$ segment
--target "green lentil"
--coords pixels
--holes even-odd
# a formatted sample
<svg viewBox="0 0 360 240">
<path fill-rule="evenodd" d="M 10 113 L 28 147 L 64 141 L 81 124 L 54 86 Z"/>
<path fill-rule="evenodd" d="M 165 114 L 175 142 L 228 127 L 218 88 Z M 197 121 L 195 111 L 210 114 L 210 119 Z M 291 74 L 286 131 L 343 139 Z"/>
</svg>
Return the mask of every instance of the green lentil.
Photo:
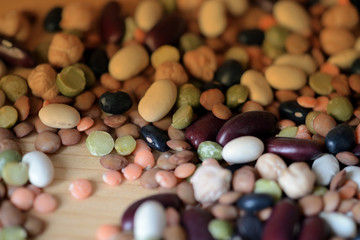
<svg viewBox="0 0 360 240">
<path fill-rule="evenodd" d="M 282 196 L 282 191 L 278 183 L 275 181 L 267 179 L 259 178 L 255 183 L 254 193 L 263 193 L 271 195 L 276 201 L 280 200 Z"/>
<path fill-rule="evenodd" d="M 208 225 L 208 229 L 210 233 L 214 239 L 220 239 L 222 240 L 231 239 L 231 237 L 233 233 L 234 232 L 233 227 L 230 223 L 224 220 L 214 219 L 210 221 Z"/>
<path fill-rule="evenodd" d="M 0 232 L 0 239 L 3 240 L 24 240 L 28 237 L 27 236 L 26 230 L 19 226 L 11 226 L 7 227 L 4 227 Z"/>
<path fill-rule="evenodd" d="M 246 101 L 249 95 L 249 91 L 247 87 L 243 85 L 239 84 L 236 84 L 227 89 L 226 94 L 226 105 L 230 108 L 235 108 Z"/>
<path fill-rule="evenodd" d="M 0 176 L 2 176 L 2 171 L 5 165 L 9 162 L 20 162 L 22 158 L 21 154 L 17 151 L 10 149 L 9 149 L 0 153 Z"/>
<path fill-rule="evenodd" d="M 27 83 L 25 79 L 17 75 L 11 74 L 5 76 L 0 79 L 0 87 L 4 92 L 6 96 L 10 101 L 15 102 L 18 98 L 27 94 L 28 90 L 28 88 Z"/>
<path fill-rule="evenodd" d="M 174 114 L 172 118 L 172 122 L 171 126 L 177 129 L 183 129 L 189 126 L 191 123 L 193 119 L 193 110 L 191 106 L 189 105 L 185 105 L 181 107 L 174 113 Z"/>
<path fill-rule="evenodd" d="M 16 109 L 12 106 L 6 105 L 0 108 L 0 127 L 6 128 L 10 128 L 16 124 L 18 117 L 18 113 Z"/>
<path fill-rule="evenodd" d="M 269 43 L 271 45 L 279 49 L 283 49 L 285 47 L 285 43 L 288 35 L 290 34 L 289 30 L 284 27 L 277 25 L 266 30 L 265 35 L 265 41 Z"/>
<path fill-rule="evenodd" d="M 94 72 L 86 65 L 82 63 L 78 63 L 73 65 L 73 66 L 79 68 L 84 72 L 85 76 L 86 84 L 86 88 L 89 88 L 93 86 L 96 82 L 96 78 Z"/>
<path fill-rule="evenodd" d="M 122 136 L 116 139 L 114 145 L 116 150 L 118 154 L 123 156 L 130 155 L 134 150 L 136 146 L 136 143 L 135 138 L 129 135 L 124 135 L 126 136 Z"/>
<path fill-rule="evenodd" d="M 272 59 L 275 59 L 280 56 L 284 54 L 285 52 L 285 50 L 284 49 L 273 45 L 269 42 L 265 40 L 263 42 L 262 48 L 266 56 L 267 56 Z"/>
<path fill-rule="evenodd" d="M 183 85 L 179 89 L 176 106 L 179 108 L 185 105 L 189 105 L 194 108 L 198 108 L 200 105 L 200 99 L 201 91 L 191 83 L 187 83 Z"/>
<path fill-rule="evenodd" d="M 289 126 L 287 127 L 286 127 L 282 129 L 281 130 L 278 134 L 277 136 L 280 137 L 292 137 L 292 138 L 296 136 L 298 129 L 298 127 L 294 126 Z"/>
<path fill-rule="evenodd" d="M 165 12 L 170 13 L 175 11 L 176 9 L 176 0 L 160 0 L 160 1 L 164 8 Z"/>
<path fill-rule="evenodd" d="M 328 114 L 334 117 L 336 120 L 341 121 L 346 121 L 350 119 L 353 114 L 354 110 L 352 105 L 350 101 L 346 98 L 341 96 L 337 97 L 335 97 L 330 100 L 327 106 L 327 114 Z"/>
<path fill-rule="evenodd" d="M 225 60 L 232 59 L 238 61 L 245 69 L 248 65 L 249 61 L 249 57 L 245 49 L 241 47 L 235 46 L 236 47 L 232 47 L 227 50 L 224 56 Z"/>
<path fill-rule="evenodd" d="M 5 183 L 15 186 L 22 186 L 27 183 L 28 179 L 28 168 L 27 164 L 20 162 L 10 162 L 6 163 L 2 170 L 2 176 Z"/>
<path fill-rule="evenodd" d="M 62 69 L 62 70 L 58 75 L 57 73 L 56 83 L 58 87 L 60 93 L 68 97 L 72 97 L 76 96 L 82 92 L 85 88 L 86 84 L 86 80 L 84 71 L 78 67 L 73 66 L 69 66 Z"/>
<path fill-rule="evenodd" d="M 328 190 L 326 187 L 322 186 L 315 186 L 312 193 L 314 195 L 323 196 Z"/>
<path fill-rule="evenodd" d="M 319 72 L 315 72 L 317 73 L 312 74 L 309 79 L 309 85 L 315 92 L 316 93 L 320 95 L 327 95 L 331 93 L 334 90 L 331 84 L 332 76 L 325 73 Z"/>
<path fill-rule="evenodd" d="M 183 34 L 180 39 L 180 48 L 185 52 L 189 51 L 194 50 L 203 45 L 203 42 L 200 36 L 196 34 L 192 33 L 185 33 L 187 34 Z"/>
<path fill-rule="evenodd" d="M 169 45 L 163 45 L 154 51 L 151 56 L 151 62 L 152 66 L 156 69 L 157 67 L 163 63 L 168 61 L 172 61 L 179 62 L 180 58 L 180 54 L 178 49 L 173 46 Z"/>
<path fill-rule="evenodd" d="M 94 131 L 89 134 L 89 135 L 86 140 L 86 145 L 91 154 L 97 156 L 103 156 L 108 154 L 113 150 L 114 146 L 114 141 L 111 135 L 108 133 L 104 131 Z"/>
<path fill-rule="evenodd" d="M 305 124 L 308 129 L 312 134 L 316 134 L 316 132 L 313 127 L 313 125 L 314 119 L 322 112 L 316 111 L 312 111 L 310 112 L 306 115 Z"/>
<path fill-rule="evenodd" d="M 197 152 L 199 156 L 200 160 L 204 160 L 209 158 L 213 158 L 217 160 L 222 160 L 222 151 L 223 147 L 219 144 L 215 142 L 211 141 L 203 141 L 205 142 L 201 142 L 198 147 Z"/>
</svg>

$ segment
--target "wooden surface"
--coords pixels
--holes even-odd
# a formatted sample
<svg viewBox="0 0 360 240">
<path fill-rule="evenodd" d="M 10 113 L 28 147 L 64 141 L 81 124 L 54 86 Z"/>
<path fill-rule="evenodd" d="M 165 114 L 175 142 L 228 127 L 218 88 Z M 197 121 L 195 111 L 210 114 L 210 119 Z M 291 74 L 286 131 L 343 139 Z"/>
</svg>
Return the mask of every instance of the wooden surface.
<svg viewBox="0 0 360 240">
<path fill-rule="evenodd" d="M 85 240 L 95 239 L 95 232 L 98 227 L 103 224 L 119 224 L 120 217 L 127 206 L 137 199 L 156 192 L 141 187 L 138 181 L 133 182 L 127 181 L 118 186 L 113 187 L 107 185 L 102 182 L 102 175 L 104 169 L 99 162 L 99 157 L 91 156 L 88 151 L 85 145 L 85 135 L 80 144 L 70 147 L 62 147 L 56 154 L 50 155 L 55 167 L 55 180 L 50 186 L 45 188 L 44 191 L 53 194 L 59 202 L 59 207 L 54 213 L 48 214 L 38 214 L 32 211 L 32 214 L 37 215 L 46 222 L 46 229 L 44 233 L 36 239 L 43 240 Z M 0 0 L 0 14 L 13 10 L 21 10 L 36 14 L 37 18 L 35 24 L 29 44 L 31 47 L 45 39 L 49 36 L 42 31 L 41 24 L 44 16 L 48 10 L 57 5 L 63 6 L 67 2 L 74 1 L 72 0 Z M 68 188 L 71 181 L 80 178 L 90 179 L 94 186 L 94 194 L 89 198 L 81 201 L 73 199 L 70 195 Z M 35 133 L 19 141 L 24 153 L 34 150 L 34 140 L 36 135 Z M 131 13 L 137 1 L 135 0 L 122 0 L 121 2 L 125 13 Z M 98 13 L 100 8 L 107 1 L 101 0 L 86 0 L 94 6 Z"/>
</svg>

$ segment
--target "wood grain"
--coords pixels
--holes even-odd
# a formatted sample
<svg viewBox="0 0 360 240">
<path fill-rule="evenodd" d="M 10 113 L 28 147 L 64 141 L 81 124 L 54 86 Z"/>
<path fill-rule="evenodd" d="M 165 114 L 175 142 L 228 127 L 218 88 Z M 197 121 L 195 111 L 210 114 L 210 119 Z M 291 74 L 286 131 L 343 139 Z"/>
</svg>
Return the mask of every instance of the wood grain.
<svg viewBox="0 0 360 240">
<path fill-rule="evenodd" d="M 50 186 L 45 188 L 44 191 L 53 194 L 59 202 L 59 207 L 54 213 L 48 214 L 40 214 L 33 211 L 31 213 L 43 219 L 46 223 L 46 229 L 44 233 L 36 239 L 43 240 L 84 240 L 95 239 L 95 233 L 97 228 L 103 224 L 119 224 L 119 220 L 123 212 L 127 206 L 137 199 L 155 193 L 157 190 L 148 190 L 141 187 L 138 181 L 126 181 L 119 186 L 111 187 L 102 182 L 102 175 L 104 169 L 99 162 L 99 157 L 90 155 L 85 145 L 85 135 L 78 145 L 70 147 L 63 147 L 55 154 L 50 155 L 55 167 L 55 180 Z M 45 33 L 42 29 L 42 22 L 46 13 L 54 6 L 61 6 L 74 0 L 8 0 L 0 2 L 0 15 L 6 12 L 15 10 L 24 11 L 35 14 L 36 18 L 32 32 L 32 36 L 28 43 L 29 48 L 33 48 L 37 44 L 48 39 L 50 35 Z M 80 178 L 84 178 L 90 180 L 94 186 L 94 194 L 88 199 L 79 201 L 72 198 L 68 190 L 71 181 Z M 34 141 L 36 134 L 34 133 L 18 141 L 24 153 L 34 150 Z M 131 14 L 138 0 L 121 0 L 124 14 Z M 98 13 L 106 1 L 102 0 L 86 0 L 91 3 Z"/>
</svg>

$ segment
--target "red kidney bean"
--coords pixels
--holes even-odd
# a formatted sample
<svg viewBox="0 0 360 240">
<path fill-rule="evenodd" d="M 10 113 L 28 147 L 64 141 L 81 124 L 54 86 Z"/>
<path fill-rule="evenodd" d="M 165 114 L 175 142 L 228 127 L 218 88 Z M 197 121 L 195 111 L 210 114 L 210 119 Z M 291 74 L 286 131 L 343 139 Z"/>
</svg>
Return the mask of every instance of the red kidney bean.
<svg viewBox="0 0 360 240">
<path fill-rule="evenodd" d="M 236 115 L 227 121 L 221 128 L 218 134 L 217 133 L 216 141 L 223 146 L 230 141 L 235 138 L 243 136 L 255 136 L 261 138 L 267 137 L 275 135 L 277 126 L 277 121 L 276 117 L 272 113 L 263 111 L 251 111 Z"/>
<path fill-rule="evenodd" d="M 145 41 L 146 46 L 152 51 L 156 50 L 159 47 L 166 44 L 173 44 L 177 42 L 182 34 L 185 33 L 186 25 L 184 20 L 178 16 L 174 15 L 169 15 L 160 20 L 151 30 L 147 33 Z"/>
<path fill-rule="evenodd" d="M 188 209 L 183 212 L 181 221 L 186 231 L 188 240 L 198 240 L 200 239 L 205 240 L 209 240 L 213 239 L 208 229 L 208 225 L 212 218 L 211 214 L 207 211 L 199 208 L 191 208 L 189 209 Z"/>
<path fill-rule="evenodd" d="M 121 218 L 121 226 L 124 232 L 125 231 L 132 231 L 134 224 L 134 215 L 137 209 L 140 205 L 146 201 L 151 200 L 157 201 L 158 202 L 164 206 L 165 208 L 169 207 L 173 207 L 177 209 L 181 209 L 182 203 L 178 196 L 175 194 L 167 193 L 163 193 L 165 194 L 159 194 L 150 196 L 139 200 L 133 203 L 126 209 Z"/>
<path fill-rule="evenodd" d="M 324 220 L 318 216 L 307 217 L 303 222 L 302 227 L 300 232 L 298 240 L 323 240 L 328 239 L 329 235 L 329 230 Z"/>
<path fill-rule="evenodd" d="M 2 35 L 0 35 L 0 58 L 11 65 L 23 67 L 34 67 L 35 65 L 35 61 L 32 55 L 26 50 L 21 47 L 16 43 L 12 40 Z"/>
<path fill-rule="evenodd" d="M 214 141 L 218 132 L 218 130 L 222 127 L 225 122 L 225 120 L 219 119 L 216 117 L 210 112 L 209 112 L 197 120 L 187 128 L 185 132 L 185 136 L 186 140 L 190 142 L 194 148 L 198 148 L 199 144 L 204 141 Z"/>
<path fill-rule="evenodd" d="M 270 217 L 265 224 L 263 233 L 262 238 L 264 240 L 283 240 L 294 239 L 293 232 L 294 232 L 294 228 L 300 216 L 299 210 L 293 201 L 288 200 L 290 199 L 285 199 L 278 202 L 275 206 Z"/>
<path fill-rule="evenodd" d="M 297 161 L 310 161 L 315 159 L 323 153 L 321 147 L 315 142 L 311 140 L 293 138 L 279 137 L 276 137 L 265 140 L 265 152 L 272 153 L 276 154 L 283 158 L 296 162 Z"/>
<path fill-rule="evenodd" d="M 119 43 L 122 39 L 124 35 L 125 29 L 125 23 L 123 15 L 122 17 L 120 6 L 118 2 L 112 1 L 106 4 L 103 8 L 101 13 L 100 22 L 100 31 L 101 35 L 105 42 L 110 43 Z"/>
</svg>

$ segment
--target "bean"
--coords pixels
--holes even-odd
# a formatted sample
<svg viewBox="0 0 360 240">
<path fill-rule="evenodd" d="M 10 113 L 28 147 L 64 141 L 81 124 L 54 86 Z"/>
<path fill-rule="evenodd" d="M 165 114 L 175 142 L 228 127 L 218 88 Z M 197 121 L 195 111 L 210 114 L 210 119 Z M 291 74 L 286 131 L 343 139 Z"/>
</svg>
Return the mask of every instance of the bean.
<svg viewBox="0 0 360 240">
<path fill-rule="evenodd" d="M 346 49 L 351 48 L 354 44 L 355 40 L 354 36 L 349 30 L 342 28 L 327 27 L 322 29 L 320 33 L 319 38 L 322 48 L 326 54 L 331 55 L 339 52 Z"/>
<path fill-rule="evenodd" d="M 329 184 L 331 180 L 340 170 L 340 168 L 339 163 L 335 157 L 331 154 L 326 153 L 318 158 L 316 158 L 312 165 L 312 170 L 316 175 L 316 180 L 317 184 L 325 186 Z"/>
<path fill-rule="evenodd" d="M 179 183 L 176 188 L 176 193 L 179 198 L 186 204 L 191 205 L 195 205 L 197 202 L 195 198 L 193 189 L 192 184 L 186 181 L 183 181 Z"/>
<path fill-rule="evenodd" d="M 175 226 L 167 226 L 164 231 L 163 234 L 163 238 L 166 240 L 171 240 L 169 239 L 176 240 L 186 240 L 186 235 L 185 231 L 181 226 L 177 225 Z"/>
<path fill-rule="evenodd" d="M 245 216 L 243 216 L 239 217 L 236 221 L 236 225 L 237 231 L 241 237 L 248 239 L 252 239 L 253 240 L 262 238 L 264 225 L 259 219 L 259 218 L 255 216 L 252 214 L 245 214 Z"/>
<path fill-rule="evenodd" d="M 0 127 L 0 139 L 14 139 L 14 135 L 12 131 L 6 128 Z"/>
<path fill-rule="evenodd" d="M 136 153 L 134 160 L 134 163 L 138 165 L 144 169 L 147 170 L 152 168 L 153 166 L 154 168 L 155 162 L 154 157 L 151 151 L 147 150 L 142 150 Z"/>
<path fill-rule="evenodd" d="M 324 204 L 323 211 L 326 212 L 331 212 L 335 211 L 338 207 L 340 203 L 340 196 L 338 192 L 330 190 L 331 191 L 327 191 L 323 196 L 323 206 Z"/>
<path fill-rule="evenodd" d="M 62 8 L 60 7 L 53 7 L 47 14 L 43 22 L 44 29 L 49 32 L 55 32 L 61 30 L 60 26 L 59 24 L 61 20 Z"/>
<path fill-rule="evenodd" d="M 156 173 L 161 169 L 156 168 L 152 168 L 144 172 L 140 178 L 140 183 L 142 187 L 149 189 L 154 189 L 159 187 L 159 183 L 156 181 L 155 177 Z"/>
<path fill-rule="evenodd" d="M 268 179 L 274 180 L 278 179 L 279 176 L 282 170 L 286 169 L 286 165 L 282 158 L 275 154 L 271 153 L 265 153 L 258 158 L 255 167 L 257 171 L 258 171 L 261 177 Z"/>
<path fill-rule="evenodd" d="M 126 179 L 132 181 L 136 180 L 137 179 L 141 176 L 142 172 L 142 167 L 134 163 L 129 163 L 128 165 L 121 170 L 125 178 Z"/>
<path fill-rule="evenodd" d="M 169 140 L 167 134 L 161 130 L 152 125 L 148 125 L 141 128 L 140 131 L 142 138 L 147 142 L 150 147 L 159 151 L 164 152 L 168 150 L 169 149 L 166 143 Z"/>
<path fill-rule="evenodd" d="M 217 239 L 227 239 L 231 237 L 233 233 L 233 229 L 232 225 L 228 222 L 223 220 L 216 219 L 212 219 L 214 220 L 211 220 L 208 226 L 209 231 L 214 238 Z"/>
<path fill-rule="evenodd" d="M 343 214 L 336 212 L 329 213 L 323 212 L 318 215 L 328 224 L 332 232 L 338 236 L 342 237 L 347 238 L 355 237 L 356 233 L 356 225 L 354 221 L 349 217 Z"/>
<path fill-rule="evenodd" d="M 189 105 L 185 105 L 176 110 L 172 118 L 172 121 L 171 126 L 178 129 L 184 129 L 190 125 L 193 119 L 193 110 L 191 106 Z"/>
<path fill-rule="evenodd" d="M 266 240 L 271 239 L 293 239 L 293 231 L 296 224 L 300 216 L 295 204 L 287 199 L 279 201 L 276 205 L 270 217 L 267 221 L 264 227 L 263 233 L 262 237 Z"/>
<path fill-rule="evenodd" d="M 119 171 L 113 170 L 108 170 L 104 172 L 102 176 L 102 180 L 107 184 L 111 186 L 115 186 L 120 185 L 120 184 L 122 181 L 122 175 Z"/>
<path fill-rule="evenodd" d="M 303 225 L 301 229 L 300 234 L 298 239 L 301 240 L 310 239 L 308 240 L 323 239 L 327 239 L 328 235 L 327 227 L 325 221 L 321 218 L 317 216 L 311 216 L 313 217 L 308 217 L 303 221 Z"/>
<path fill-rule="evenodd" d="M 10 150 L 8 149 L 14 150 L 18 152 L 22 152 L 21 151 L 19 144 L 13 139 L 5 138 L 4 139 L 0 139 L 0 153 L 1 153 L 6 150 Z"/>
<path fill-rule="evenodd" d="M 50 127 L 63 129 L 76 127 L 76 126 L 80 120 L 80 115 L 76 109 L 70 106 L 63 104 L 50 104 L 40 109 L 39 113 L 39 117 L 42 123 L 46 124 L 45 125 Z"/>
<path fill-rule="evenodd" d="M 62 145 L 67 146 L 75 145 L 80 142 L 81 138 L 81 134 L 78 130 L 74 129 L 60 129 L 58 132 L 59 138 L 60 136 L 61 143 Z"/>
<path fill-rule="evenodd" d="M 171 59 L 167 60 L 168 59 L 164 59 L 156 68 L 155 76 L 154 77 L 155 81 L 162 79 L 167 79 L 171 80 L 179 87 L 180 87 L 188 82 L 188 76 L 184 68 L 181 64 L 177 62 L 179 60 L 175 61 Z M 167 50 L 165 53 L 167 54 Z M 166 50 L 165 48 L 163 51 Z M 178 51 L 177 54 L 179 54 Z"/>
<path fill-rule="evenodd" d="M 125 124 L 115 129 L 115 133 L 117 138 L 129 135 L 133 137 L 134 138 L 139 138 L 140 136 L 140 130 L 138 126 L 131 123 L 125 123 Z"/>
<path fill-rule="evenodd" d="M 205 35 L 207 37 L 216 37 L 223 33 L 227 25 L 227 22 L 225 8 L 224 4 L 215 1 L 211 1 L 207 3 L 203 3 L 200 7 L 199 14 L 198 23 L 201 33 Z"/>
<path fill-rule="evenodd" d="M 270 86 L 263 75 L 259 72 L 254 70 L 247 70 L 241 77 L 240 81 L 242 85 L 246 86 L 248 88 L 249 92 L 249 99 L 256 102 L 260 103 L 262 106 L 266 106 L 270 104 L 273 100 L 273 94 Z"/>
<path fill-rule="evenodd" d="M 192 106 L 194 109 L 198 108 L 200 105 L 200 97 L 201 93 L 199 89 L 192 84 L 188 83 L 186 83 L 180 87 L 178 91 L 178 95 L 176 104 L 179 109 L 181 106 L 188 105 Z"/>
<path fill-rule="evenodd" d="M 120 234 L 120 229 L 117 227 L 119 226 L 104 224 L 97 228 L 96 233 L 96 239 L 100 240 L 104 240 L 114 238 L 119 234 Z"/>
<path fill-rule="evenodd" d="M 308 195 L 304 197 L 303 196 L 300 200 L 299 198 L 299 205 L 301 209 L 303 215 L 307 217 L 319 215 L 318 214 L 322 211 L 323 207 L 322 197 L 314 195 Z"/>
<path fill-rule="evenodd" d="M 226 87 L 230 87 L 238 82 L 241 77 L 243 73 L 243 68 L 241 64 L 237 61 L 232 59 L 228 59 L 230 60 L 225 60 L 225 61 L 222 65 L 218 67 L 217 71 L 215 72 L 214 81 L 217 81 L 221 83 Z"/>
<path fill-rule="evenodd" d="M 27 67 L 34 67 L 36 63 L 34 57 L 28 51 L 21 47 L 19 45 L 9 38 L 2 35 L 0 37 L 0 55 L 3 61 L 4 61 L 9 64 L 14 66 Z"/>
<path fill-rule="evenodd" d="M 155 174 L 155 178 L 158 183 L 159 183 L 160 187 L 167 188 L 169 188 L 170 189 L 175 187 L 177 183 L 177 180 L 175 175 L 174 174 L 174 173 L 162 170 L 160 170 Z"/>
<path fill-rule="evenodd" d="M 46 153 L 54 153 L 59 149 L 61 145 L 61 141 L 60 137 L 56 134 L 51 132 L 45 131 L 40 133 L 36 136 L 34 144 L 36 150 Z"/>
<path fill-rule="evenodd" d="M 13 127 L 13 130 L 17 138 L 21 138 L 26 136 L 31 133 L 34 129 L 34 125 L 26 121 L 25 121 L 23 122 L 22 122 Z"/>
<path fill-rule="evenodd" d="M 174 173 L 177 178 L 187 178 L 191 176 L 195 171 L 196 170 L 196 166 L 192 163 L 184 163 L 179 165 L 178 165 L 175 169 Z"/>
<path fill-rule="evenodd" d="M 15 190 L 11 195 L 10 200 L 15 206 L 21 210 L 27 211 L 28 210 L 32 207 L 35 195 L 34 194 L 32 191 L 24 187 L 22 187 L 15 189 Z"/>
<path fill-rule="evenodd" d="M 253 161 L 257 159 L 263 153 L 264 149 L 264 145 L 261 140 L 255 137 L 251 136 L 243 136 L 234 139 L 229 142 L 225 144 L 224 148 L 222 150 L 222 156 L 225 161 L 229 163 L 244 163 Z M 249 149 L 251 149 L 251 152 L 249 152 Z"/>
<path fill-rule="evenodd" d="M 185 210 L 182 215 L 182 224 L 184 227 L 187 234 L 187 239 L 191 240 L 200 239 L 213 239 L 208 229 L 208 225 L 212 219 L 211 214 L 204 210 L 199 208 L 192 208 Z"/>
<path fill-rule="evenodd" d="M 158 168 L 165 170 L 174 170 L 176 168 L 177 164 L 176 162 L 171 162 L 170 163 L 169 158 L 173 155 L 168 152 L 165 152 L 160 154 L 156 162 Z"/>
<path fill-rule="evenodd" d="M 343 151 L 348 151 L 352 150 L 355 146 L 356 144 L 354 131 L 352 127 L 346 124 L 340 124 L 328 132 L 325 139 L 325 143 L 327 148 L 330 153 L 336 154 Z"/>
<path fill-rule="evenodd" d="M 256 178 L 255 173 L 251 167 L 245 166 L 244 166 L 235 171 L 233 176 L 232 183 L 232 184 L 234 191 L 245 193 L 249 193 L 253 192 L 255 186 L 255 182 Z"/>
<path fill-rule="evenodd" d="M 237 210 L 235 206 L 228 205 L 222 204 L 216 204 L 211 208 L 211 212 L 214 216 L 216 218 L 222 220 L 232 220 L 236 219 L 237 215 Z"/>
<path fill-rule="evenodd" d="M 149 200 L 153 200 L 158 202 L 162 204 L 164 208 L 170 207 L 174 207 L 176 209 L 181 208 L 179 207 L 183 204 L 180 200 L 175 194 L 163 193 L 164 194 L 160 194 L 152 195 L 136 201 L 131 204 L 124 212 L 121 218 L 121 226 L 124 231 L 130 231 L 133 229 L 134 225 L 134 215 L 139 206 L 143 203 Z"/>
<path fill-rule="evenodd" d="M 170 116 L 165 116 L 165 117 L 155 122 L 153 122 L 153 125 L 158 128 L 164 131 L 166 131 L 170 126 L 172 122 L 172 120 Z"/>
<path fill-rule="evenodd" d="M 29 215 L 31 216 L 27 216 L 26 220 L 23 225 L 23 226 L 27 233 L 30 237 L 35 237 L 39 235 L 43 232 L 44 228 L 44 224 L 43 221 L 36 217 Z"/>
<path fill-rule="evenodd" d="M 54 175 L 54 168 L 50 158 L 45 154 L 42 152 L 37 151 L 33 151 L 25 154 L 22 159 L 22 162 L 27 164 L 29 168 L 28 172 L 29 176 L 29 179 L 30 183 L 38 187 L 44 187 L 48 185 L 53 181 Z"/>
<path fill-rule="evenodd" d="M 300 68 L 286 65 L 271 65 L 265 72 L 265 77 L 268 82 L 269 82 L 270 86 L 278 90 L 298 90 L 305 86 L 306 82 L 306 76 L 305 72 L 301 69 Z M 287 77 L 290 77 L 291 75 L 291 80 Z"/>
<path fill-rule="evenodd" d="M 74 179 L 76 180 L 72 181 L 69 187 L 69 192 L 70 190 L 71 196 L 75 199 L 80 200 L 88 198 L 92 193 L 93 191 L 92 183 L 88 180 L 84 179 Z"/>
<path fill-rule="evenodd" d="M 119 3 L 113 1 L 108 3 L 102 8 L 100 20 L 100 32 L 103 39 L 108 43 L 118 43 L 123 39 L 125 32 L 125 22 L 124 17 L 120 12 L 120 7 Z"/>
<path fill-rule="evenodd" d="M 25 216 L 23 212 L 15 207 L 10 201 L 11 200 L 4 200 L 1 205 L 0 210 L 0 218 L 4 227 L 17 226 L 22 224 L 25 220 Z"/>
<path fill-rule="evenodd" d="M 287 52 L 291 54 L 302 54 L 306 52 L 310 47 L 310 42 L 307 38 L 300 34 L 296 33 L 290 33 L 287 37 L 285 43 L 285 47 Z"/>
<path fill-rule="evenodd" d="M 238 199 L 237 203 L 237 207 L 244 210 L 248 212 L 253 212 L 261 210 L 265 208 L 270 207 L 274 205 L 274 200 L 270 195 L 263 193 L 251 193 L 253 194 L 249 194 L 245 195 Z"/>
<path fill-rule="evenodd" d="M 276 200 L 280 200 L 282 196 L 282 191 L 279 185 L 276 181 L 267 179 L 263 179 L 261 178 L 257 180 L 256 180 L 255 184 L 254 193 L 262 193 L 270 195 L 270 196 Z"/>
<path fill-rule="evenodd" d="M 230 119 L 223 125 L 218 133 L 216 138 L 217 142 L 223 146 L 233 139 L 238 137 L 245 136 L 253 136 L 261 138 L 271 136 L 275 133 L 276 129 L 276 125 L 277 121 L 275 116 L 271 113 L 262 111 L 255 111 L 253 112 L 248 112 L 240 114 L 234 116 Z"/>
<path fill-rule="evenodd" d="M 100 99 L 99 100 L 100 107 L 104 112 L 112 114 L 121 114 L 125 112 L 131 108 L 132 104 L 132 100 L 128 94 L 124 92 L 120 91 L 114 93 L 112 92 L 107 92 L 101 95 Z"/>
</svg>

